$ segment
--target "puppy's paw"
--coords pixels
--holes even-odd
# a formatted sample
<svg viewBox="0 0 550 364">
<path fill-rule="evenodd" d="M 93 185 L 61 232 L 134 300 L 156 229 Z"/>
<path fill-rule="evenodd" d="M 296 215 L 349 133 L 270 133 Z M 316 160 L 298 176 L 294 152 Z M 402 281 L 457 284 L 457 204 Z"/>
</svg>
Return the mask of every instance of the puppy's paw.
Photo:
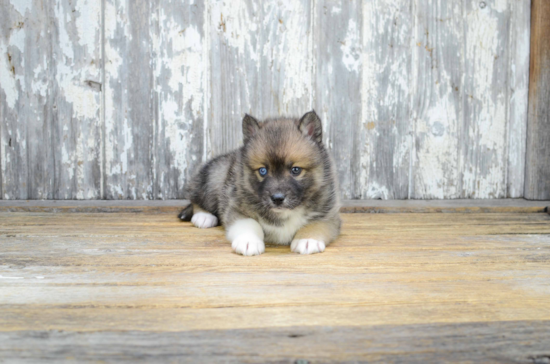
<svg viewBox="0 0 550 364">
<path fill-rule="evenodd" d="M 232 248 L 236 253 L 241 254 L 247 256 L 259 255 L 265 252 L 265 245 L 263 241 L 253 234 L 243 234 L 236 237 L 232 242 Z"/>
<path fill-rule="evenodd" d="M 296 253 L 303 254 L 311 254 L 320 253 L 325 250 L 325 242 L 313 239 L 294 239 L 291 244 L 291 251 Z"/>
<path fill-rule="evenodd" d="M 217 217 L 212 214 L 205 212 L 196 212 L 192 217 L 191 221 L 196 227 L 201 228 L 209 228 L 214 227 L 218 225 L 218 221 Z"/>
</svg>

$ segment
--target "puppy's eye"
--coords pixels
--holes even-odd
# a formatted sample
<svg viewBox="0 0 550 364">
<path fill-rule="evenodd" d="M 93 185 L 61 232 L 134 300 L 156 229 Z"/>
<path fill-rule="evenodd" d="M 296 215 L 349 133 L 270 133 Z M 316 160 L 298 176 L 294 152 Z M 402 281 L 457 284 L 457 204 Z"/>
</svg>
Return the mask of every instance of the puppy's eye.
<svg viewBox="0 0 550 364">
<path fill-rule="evenodd" d="M 302 169 L 301 167 L 292 167 L 291 169 L 291 173 L 293 176 L 297 176 L 301 173 Z"/>
<path fill-rule="evenodd" d="M 261 176 L 263 176 L 267 175 L 267 168 L 263 167 L 261 167 L 258 171 Z"/>
</svg>

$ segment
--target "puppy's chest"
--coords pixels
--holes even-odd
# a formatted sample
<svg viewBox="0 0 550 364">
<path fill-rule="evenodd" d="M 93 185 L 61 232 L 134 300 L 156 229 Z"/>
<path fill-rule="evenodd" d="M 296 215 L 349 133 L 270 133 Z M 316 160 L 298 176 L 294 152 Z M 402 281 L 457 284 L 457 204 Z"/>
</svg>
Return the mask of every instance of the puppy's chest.
<svg viewBox="0 0 550 364">
<path fill-rule="evenodd" d="M 297 209 L 286 213 L 285 219 L 283 225 L 274 225 L 262 219 L 259 222 L 264 231 L 265 237 L 265 242 L 276 244 L 286 245 L 290 244 L 294 236 L 298 230 L 307 224 L 308 218 L 302 209 Z"/>
</svg>

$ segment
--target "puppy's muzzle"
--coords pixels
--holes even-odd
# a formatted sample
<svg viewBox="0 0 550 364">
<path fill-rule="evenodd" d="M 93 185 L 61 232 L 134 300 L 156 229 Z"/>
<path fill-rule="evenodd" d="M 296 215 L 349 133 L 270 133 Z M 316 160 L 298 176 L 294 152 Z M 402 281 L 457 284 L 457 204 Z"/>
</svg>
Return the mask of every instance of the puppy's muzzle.
<svg viewBox="0 0 550 364">
<path fill-rule="evenodd" d="M 271 199 L 276 206 L 278 206 L 282 205 L 285 199 L 285 195 L 282 193 L 273 193 L 275 194 L 271 195 Z"/>
</svg>

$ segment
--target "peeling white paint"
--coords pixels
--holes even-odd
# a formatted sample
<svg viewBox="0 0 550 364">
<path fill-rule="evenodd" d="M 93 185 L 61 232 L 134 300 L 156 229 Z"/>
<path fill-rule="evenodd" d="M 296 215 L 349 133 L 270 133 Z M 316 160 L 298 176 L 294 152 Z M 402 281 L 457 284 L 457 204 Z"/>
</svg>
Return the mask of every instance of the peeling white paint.
<svg viewBox="0 0 550 364">
<path fill-rule="evenodd" d="M 8 53 L 7 46 L 2 39 L 0 42 L 0 54 L 2 65 L 1 63 L 0 82 L 0 87 L 4 93 L 8 108 L 14 109 L 16 101 L 19 97 L 18 90 L 16 86 L 14 73 L 13 75 L 12 70 L 12 66 L 9 61 L 8 57 Z"/>
<path fill-rule="evenodd" d="M 509 5 L 507 0 L 494 0 L 490 2 L 486 8 L 492 7 L 491 8 L 498 12 L 503 12 L 507 10 Z"/>
<path fill-rule="evenodd" d="M 79 45 L 85 47 L 88 52 L 93 52 L 97 47 L 99 41 L 100 35 L 98 31 L 99 27 L 97 26 L 101 19 L 101 1 L 89 1 L 78 1 L 75 5 L 75 10 L 80 14 L 79 19 L 75 24 L 78 32 L 79 41 Z"/>
<path fill-rule="evenodd" d="M 308 30 L 304 25 L 308 16 L 305 6 L 306 2 L 301 1 L 287 0 L 276 2 L 268 2 L 264 4 L 264 28 L 268 29 L 278 23 L 277 28 L 271 28 L 269 40 L 263 47 L 263 56 L 267 58 L 267 63 L 272 62 L 275 67 L 274 71 L 279 70 L 281 74 L 282 84 L 280 94 L 282 99 L 281 112 L 285 114 L 296 112 L 292 106 L 302 99 L 309 99 L 309 93 L 312 92 L 311 58 L 308 54 L 309 44 Z"/>
<path fill-rule="evenodd" d="M 455 111 L 452 96 L 450 92 L 442 94 L 438 100 L 426 110 L 424 115 L 417 123 L 416 136 L 419 140 L 416 152 L 417 169 L 415 173 L 415 179 L 416 193 L 438 199 L 458 197 L 457 182 L 459 175 L 458 164 L 456 159 L 459 148 L 459 140 L 455 133 L 446 132 L 440 135 L 434 135 L 433 130 L 434 125 L 441 125 L 448 129 L 457 130 L 458 116 Z"/>
<path fill-rule="evenodd" d="M 352 181 L 363 198 L 392 198 L 395 192 L 392 183 L 409 168 L 410 196 L 415 198 L 494 197 L 520 197 L 523 192 L 529 57 L 529 5 L 505 0 L 486 1 L 487 5 L 447 3 L 445 7 L 430 8 L 431 1 L 386 0 L 362 2 L 362 25 L 352 19 L 343 28 L 332 58 L 339 58 L 326 66 L 327 77 L 338 77 L 343 68 L 361 78 L 361 109 L 360 132 L 359 181 Z M 196 18 L 208 21 L 202 26 L 185 20 L 170 9 L 172 1 L 151 10 L 150 37 L 140 38 L 141 45 L 153 51 L 154 89 L 158 98 L 158 134 L 153 148 L 163 148 L 170 165 L 154 175 L 160 190 L 155 192 L 159 198 L 173 198 L 163 185 L 183 185 L 191 164 L 202 157 L 190 152 L 195 122 L 212 118 L 203 128 L 206 145 L 215 145 L 238 139 L 240 125 L 218 131 L 220 117 L 238 120 L 242 111 L 291 114 L 313 105 L 318 46 L 313 33 L 317 16 L 343 16 L 344 4 L 332 4 L 315 12 L 316 2 L 284 0 L 259 4 L 255 2 L 212 0 Z M 55 32 L 33 31 L 35 9 L 31 0 L 13 0 L 0 8 L 9 12 L 14 24 L 21 18 L 26 25 L 9 29 L 9 36 L 0 38 L 0 86 L 4 110 L 21 115 L 21 120 L 41 120 L 44 106 L 35 100 L 47 100 L 53 85 L 58 92 L 59 135 L 64 140 L 58 150 L 62 172 L 60 195 L 69 198 L 96 198 L 95 190 L 86 187 L 101 144 L 93 128 L 98 125 L 100 98 L 105 97 L 105 176 L 119 182 L 104 187 L 115 197 L 146 198 L 153 195 L 152 182 L 142 180 L 133 159 L 137 130 L 125 116 L 132 105 L 127 105 L 128 85 L 123 83 L 128 62 L 125 49 L 134 31 L 127 1 L 105 0 L 105 82 L 102 92 L 89 86 L 86 81 L 101 82 L 100 65 L 95 63 L 100 52 L 101 1 L 76 0 L 73 11 L 65 2 L 53 2 Z M 24 126 L 3 128 L 0 154 L 3 177 L 11 172 L 11 164 L 27 152 Z M 30 59 L 25 48 L 31 34 L 47 40 L 54 33 L 60 40 L 53 46 L 54 63 L 47 65 L 48 58 Z M 209 94 L 219 86 L 219 76 L 234 82 L 233 94 L 223 98 L 223 107 Z M 208 64 L 216 47 L 226 47 L 220 58 L 226 74 Z M 321 108 L 324 130 L 337 129 L 339 120 L 330 120 L 331 109 Z M 11 137 L 19 143 L 18 156 L 7 144 Z M 330 149 L 338 145 L 327 131 L 324 138 Z M 389 150 L 393 156 L 386 161 L 379 157 Z M 4 190 L 4 198 L 15 198 L 14 193 Z M 334 89 L 321 90 L 328 99 Z M 194 5 L 195 0 L 188 0 L 185 6 Z M 37 194 L 47 196 L 49 192 L 40 190 Z M 205 148 L 205 156 L 213 149 Z"/>
<path fill-rule="evenodd" d="M 232 2 L 226 6 L 222 0 L 212 1 L 211 8 L 211 17 L 216 21 L 218 26 L 211 31 L 217 31 L 230 46 L 237 49 L 241 55 L 248 57 L 250 60 L 259 61 L 259 55 L 254 46 L 251 36 L 259 31 L 259 25 L 257 20 L 253 18 L 253 14 L 258 11 L 256 2 L 252 2 L 250 9 L 246 1 L 236 1 Z"/>
<path fill-rule="evenodd" d="M 346 37 L 341 43 L 341 48 L 343 56 L 342 61 L 344 65 L 348 71 L 353 71 L 359 73 L 361 58 L 360 37 L 359 39 L 360 33 L 356 23 L 353 19 L 350 19 L 347 32 Z"/>
<path fill-rule="evenodd" d="M 9 2 L 21 16 L 25 16 L 27 10 L 31 10 L 32 8 L 32 0 L 13 0 Z"/>
</svg>

